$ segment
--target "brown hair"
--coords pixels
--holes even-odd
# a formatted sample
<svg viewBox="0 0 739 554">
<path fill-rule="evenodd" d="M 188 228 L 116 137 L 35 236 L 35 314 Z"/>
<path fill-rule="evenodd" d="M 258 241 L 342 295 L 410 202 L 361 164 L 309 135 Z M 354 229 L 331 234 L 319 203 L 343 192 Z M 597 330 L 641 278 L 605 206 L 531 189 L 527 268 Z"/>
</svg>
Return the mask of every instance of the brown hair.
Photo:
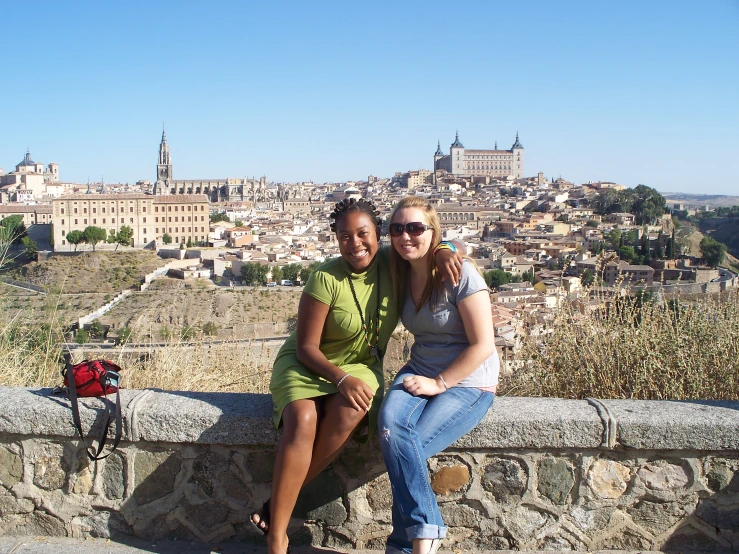
<svg viewBox="0 0 739 554">
<path fill-rule="evenodd" d="M 441 242 L 441 228 L 438 215 L 434 207 L 426 199 L 416 196 L 406 196 L 397 203 L 392 212 L 389 219 L 389 224 L 393 223 L 395 215 L 399 210 L 407 208 L 417 208 L 423 211 L 426 220 L 426 224 L 430 226 L 432 231 L 432 237 L 430 247 L 431 254 L 428 258 L 428 279 L 420 299 L 416 306 L 417 313 L 429 299 L 435 303 L 442 289 L 442 282 L 435 265 L 435 258 L 432 250 Z M 410 264 L 399 255 L 393 246 L 391 246 L 390 261 L 394 294 L 397 301 L 399 310 L 402 310 L 407 292 L 407 282 L 410 269 Z"/>
</svg>

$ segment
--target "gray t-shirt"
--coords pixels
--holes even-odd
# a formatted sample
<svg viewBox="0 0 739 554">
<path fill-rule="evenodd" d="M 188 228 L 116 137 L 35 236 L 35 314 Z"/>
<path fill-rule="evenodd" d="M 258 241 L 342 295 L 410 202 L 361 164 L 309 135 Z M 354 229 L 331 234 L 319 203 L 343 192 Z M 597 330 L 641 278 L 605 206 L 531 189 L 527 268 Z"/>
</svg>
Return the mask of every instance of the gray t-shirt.
<svg viewBox="0 0 739 554">
<path fill-rule="evenodd" d="M 409 291 L 402 310 L 401 319 L 403 324 L 414 336 L 415 340 L 408 364 L 415 373 L 428 377 L 434 378 L 449 366 L 469 344 L 462 319 L 457 304 L 472 294 L 488 289 L 485 281 L 470 261 L 464 260 L 459 286 L 454 287 L 446 280 L 445 287 L 432 312 L 428 301 L 417 314 Z M 486 387 L 498 385 L 499 359 L 495 348 L 490 357 L 470 375 L 455 386 L 464 387 Z"/>
</svg>

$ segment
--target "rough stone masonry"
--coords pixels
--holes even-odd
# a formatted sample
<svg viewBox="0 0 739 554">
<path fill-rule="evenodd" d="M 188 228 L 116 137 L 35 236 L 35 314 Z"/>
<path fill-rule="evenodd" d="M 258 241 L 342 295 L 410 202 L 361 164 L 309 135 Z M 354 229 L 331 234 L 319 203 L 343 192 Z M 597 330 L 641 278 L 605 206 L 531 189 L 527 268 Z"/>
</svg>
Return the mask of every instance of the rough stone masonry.
<svg viewBox="0 0 739 554">
<path fill-rule="evenodd" d="M 475 431 L 429 462 L 433 486 L 450 532 L 444 548 L 595 550 L 739 550 L 739 402 L 585 401 L 502 397 Z M 124 438 L 118 451 L 103 461 L 90 463 L 75 432 L 67 399 L 49 396 L 49 389 L 0 388 L 0 535 L 18 535 L 175 538 L 207 542 L 230 540 L 258 543 L 264 539 L 248 522 L 248 515 L 268 497 L 277 434 L 271 425 L 268 395 L 123 390 Z M 381 549 L 390 530 L 391 490 L 376 443 L 352 444 L 336 463 L 307 487 L 300 497 L 291 531 L 293 543 L 342 548 Z M 81 410 L 85 430 L 100 425 L 102 405 L 99 399 L 83 399 Z"/>
</svg>

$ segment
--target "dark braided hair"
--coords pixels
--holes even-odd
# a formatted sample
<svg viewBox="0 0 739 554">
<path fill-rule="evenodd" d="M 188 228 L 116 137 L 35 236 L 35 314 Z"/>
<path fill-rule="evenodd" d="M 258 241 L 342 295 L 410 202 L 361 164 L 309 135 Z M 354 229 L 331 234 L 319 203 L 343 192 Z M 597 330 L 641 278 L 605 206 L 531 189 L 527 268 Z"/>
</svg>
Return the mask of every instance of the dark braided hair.
<svg viewBox="0 0 739 554">
<path fill-rule="evenodd" d="M 375 225 L 378 239 L 380 235 L 381 224 L 380 213 L 372 202 L 368 200 L 362 199 L 349 198 L 336 203 L 333 211 L 329 216 L 333 221 L 330 222 L 330 228 L 332 232 L 336 233 L 336 224 L 340 218 L 349 213 L 358 211 L 365 213 L 370 216 Z"/>
</svg>

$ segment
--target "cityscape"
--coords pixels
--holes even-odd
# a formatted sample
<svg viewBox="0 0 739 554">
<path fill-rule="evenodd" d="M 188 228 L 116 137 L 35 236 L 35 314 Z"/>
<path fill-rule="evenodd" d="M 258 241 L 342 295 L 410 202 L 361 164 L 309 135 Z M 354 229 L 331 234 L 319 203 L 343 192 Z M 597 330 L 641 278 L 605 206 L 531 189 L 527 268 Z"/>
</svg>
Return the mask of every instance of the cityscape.
<svg viewBox="0 0 739 554">
<path fill-rule="evenodd" d="M 721 242 L 718 259 L 709 259 L 678 230 L 678 217 L 716 216 L 717 208 L 666 201 L 658 192 L 642 185 L 634 189 L 609 181 L 574 183 L 562 178 L 527 174 L 525 148 L 518 132 L 507 147 L 482 145 L 466 148 L 458 131 L 446 149 L 438 141 L 425 169 L 414 169 L 342 183 L 276 183 L 265 177 L 177 178 L 176 145 L 170 145 L 165 129 L 161 136 L 150 179 L 141 179 L 134 184 L 72 183 L 63 180 L 63 164 L 36 162 L 28 151 L 12 172 L 0 174 L 0 214 L 5 218 L 20 218 L 33 239 L 32 251 L 66 253 L 136 249 L 155 251 L 163 258 L 180 257 L 181 265 L 168 271 L 171 278 L 207 278 L 220 287 L 300 285 L 314 265 L 339 255 L 337 240 L 330 231 L 328 215 L 336 202 L 349 198 L 373 200 L 385 219 L 397 201 L 408 193 L 426 197 L 436 206 L 445 239 L 463 244 L 491 286 L 497 342 L 507 357 L 513 357 L 518 337 L 526 331 L 524 322 L 545 322 L 566 298 L 576 298 L 590 290 L 585 315 L 600 308 L 619 289 L 662 294 L 705 294 L 729 290 L 738 284 L 736 260 Z M 89 326 L 92 317 L 80 318 L 80 327 Z M 596 291 L 611 291 L 605 296 L 592 294 Z M 634 213 L 621 210 L 630 205 Z M 278 316 L 285 322 L 291 314 Z"/>
</svg>

